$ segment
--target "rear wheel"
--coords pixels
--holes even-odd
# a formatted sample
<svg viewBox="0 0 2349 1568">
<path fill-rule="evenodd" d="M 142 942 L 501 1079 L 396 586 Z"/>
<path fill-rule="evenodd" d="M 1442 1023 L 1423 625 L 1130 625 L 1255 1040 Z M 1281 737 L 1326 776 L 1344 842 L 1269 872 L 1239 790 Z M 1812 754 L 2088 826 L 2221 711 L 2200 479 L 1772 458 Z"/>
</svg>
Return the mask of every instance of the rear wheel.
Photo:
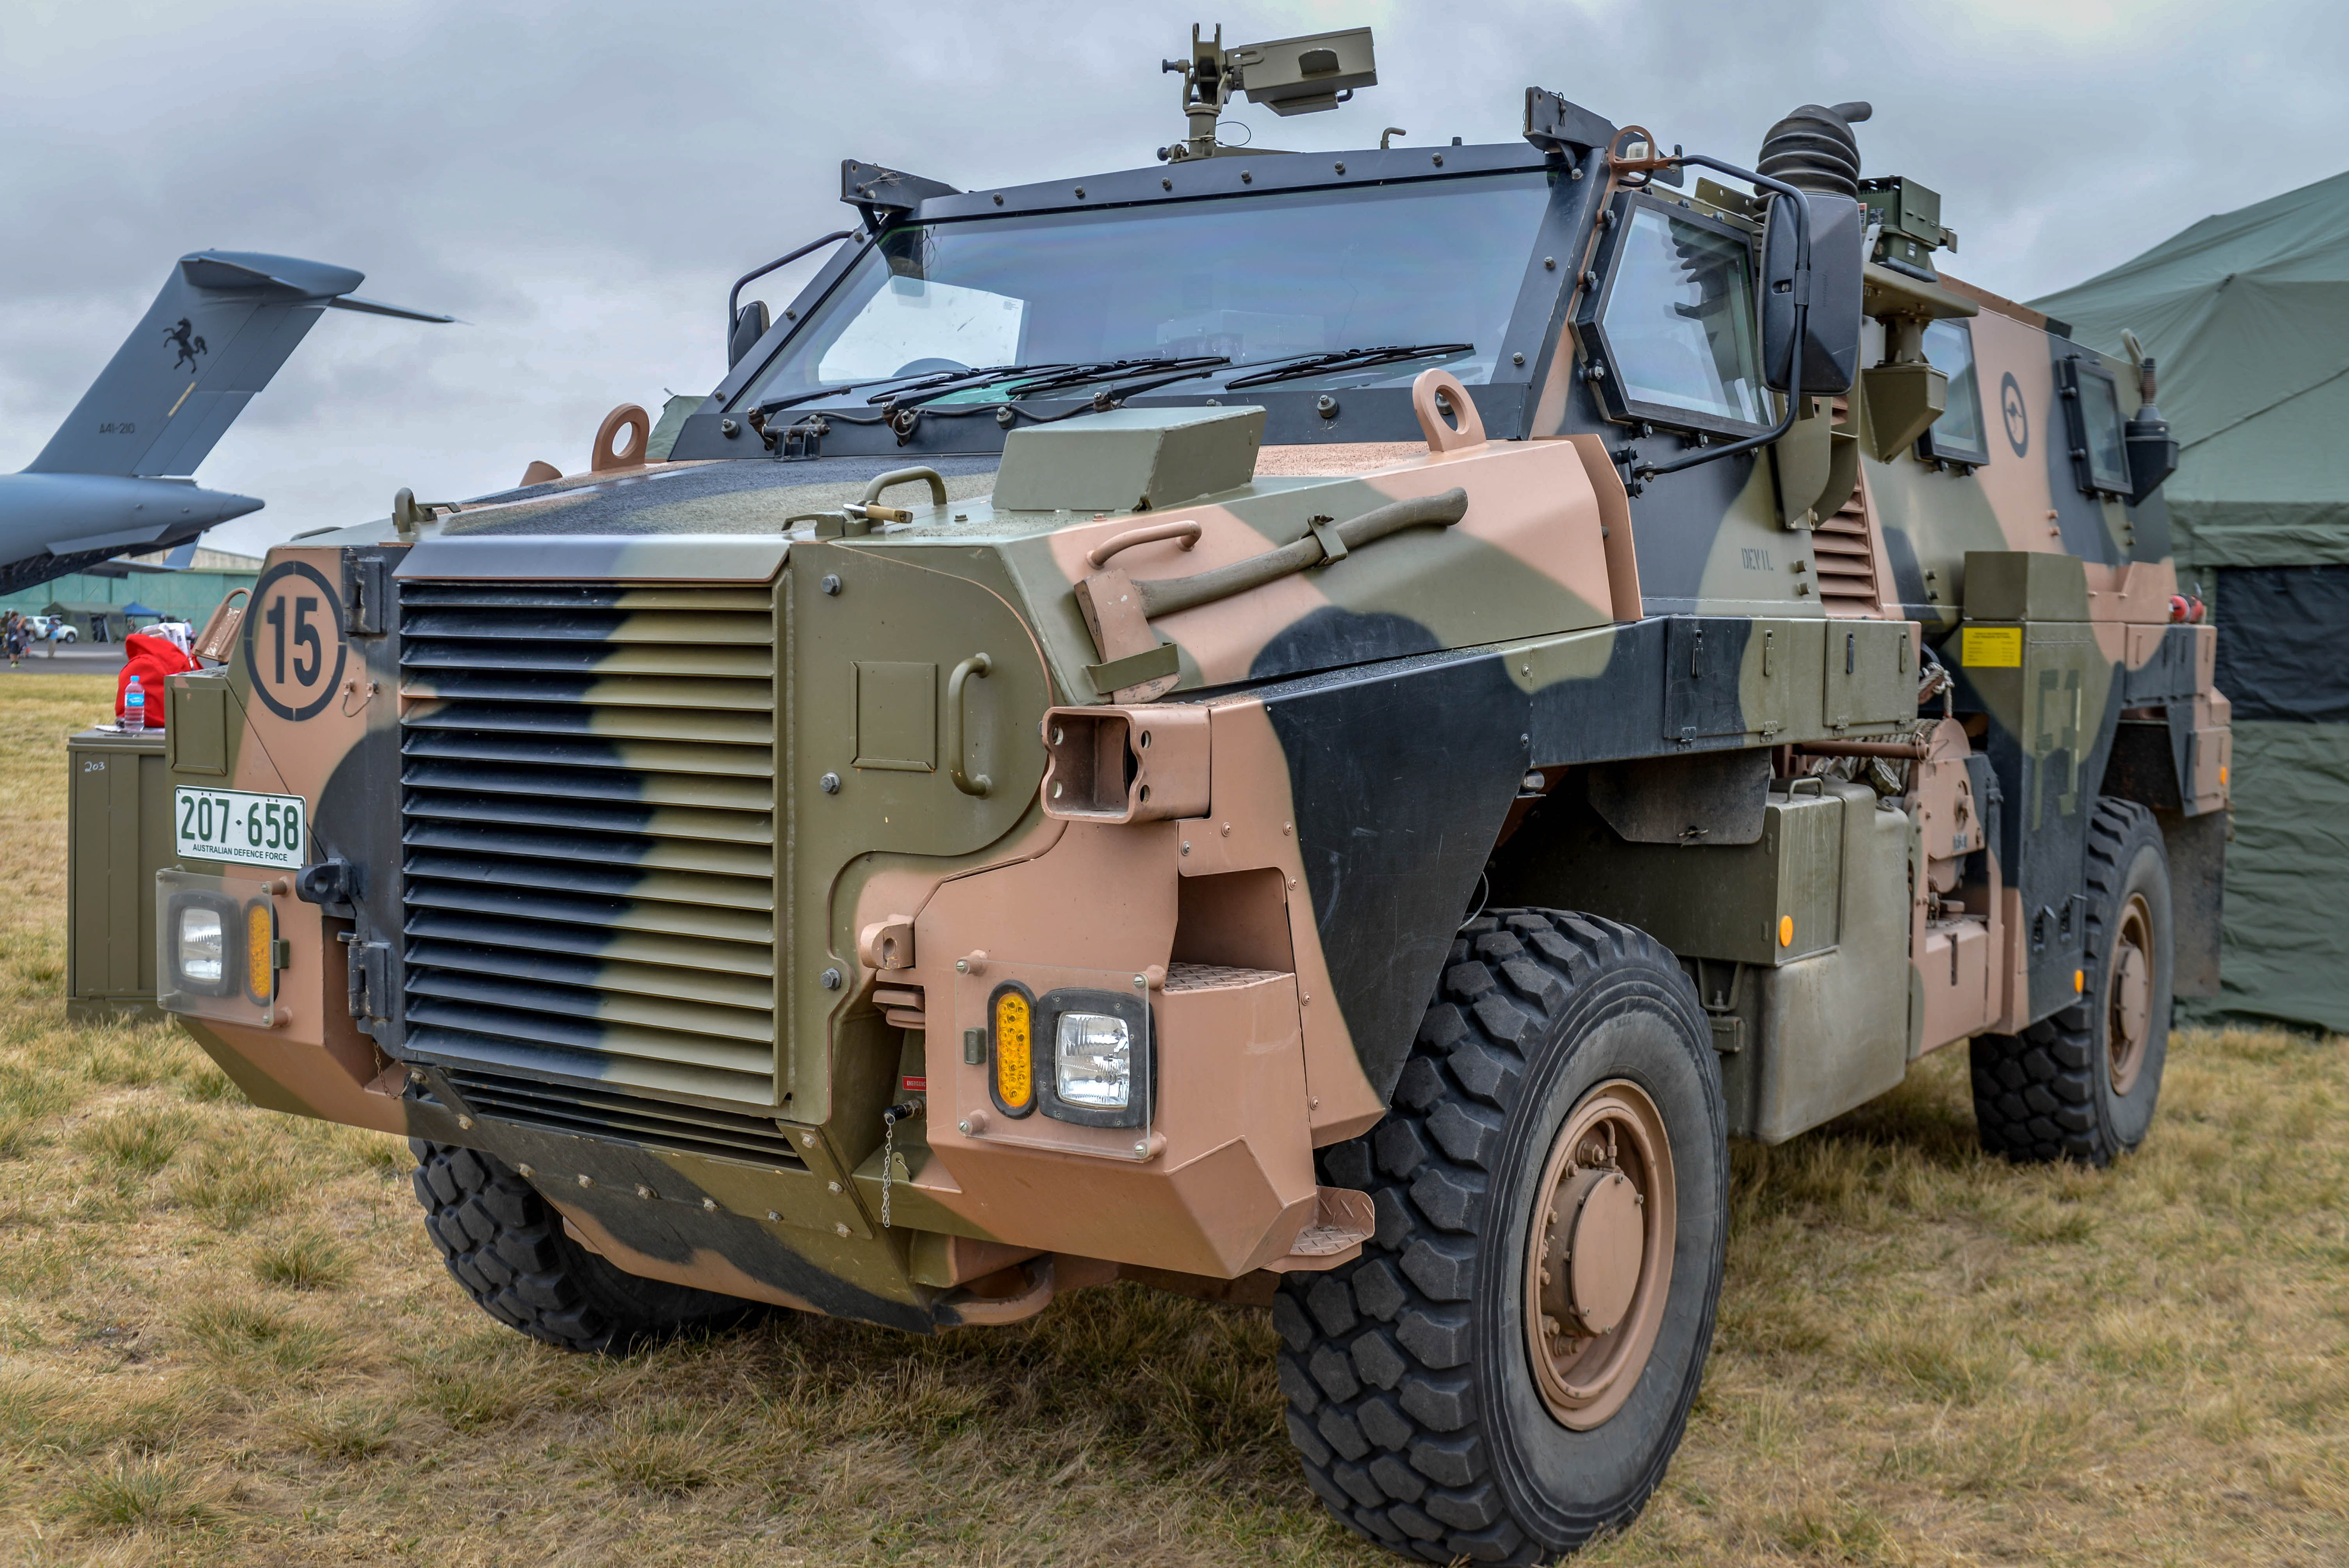
<svg viewBox="0 0 2349 1568">
<path fill-rule="evenodd" d="M 1688 982 L 1669 953 L 1640 932 L 1588 916 L 1519 910 L 1485 915 L 1464 927 L 1400 1081 L 1392 1115 L 1371 1133 L 1324 1152 L 1325 1180 L 1373 1194 L 1379 1228 L 1357 1262 L 1326 1274 L 1287 1276 L 1275 1305 L 1289 1428 L 1315 1491 L 1357 1531 L 1429 1561 L 1544 1562 L 1635 1517 L 1661 1478 L 1683 1430 L 1712 1337 L 1725 1241 L 1726 1125 L 1710 1032 Z"/>
<path fill-rule="evenodd" d="M 722 1326 L 759 1310 L 754 1303 L 626 1274 L 582 1246 L 564 1232 L 561 1217 L 523 1177 L 494 1156 L 474 1150 L 410 1139 L 419 1164 L 412 1180 L 428 1233 L 452 1277 L 485 1313 L 531 1336 L 564 1348 L 585 1352 L 616 1352 L 688 1328 Z"/>
<path fill-rule="evenodd" d="M 2166 851 L 2158 823 L 2141 804 L 2100 798 L 2088 825 L 2085 883 L 2088 900 L 2082 1000 L 2015 1036 L 1978 1036 L 1970 1047 L 1978 1125 L 1984 1148 L 2023 1163 L 2065 1160 L 2102 1166 L 2139 1145 L 2150 1128 L 2164 1068 L 2172 995 L 2172 912 Z"/>
</svg>

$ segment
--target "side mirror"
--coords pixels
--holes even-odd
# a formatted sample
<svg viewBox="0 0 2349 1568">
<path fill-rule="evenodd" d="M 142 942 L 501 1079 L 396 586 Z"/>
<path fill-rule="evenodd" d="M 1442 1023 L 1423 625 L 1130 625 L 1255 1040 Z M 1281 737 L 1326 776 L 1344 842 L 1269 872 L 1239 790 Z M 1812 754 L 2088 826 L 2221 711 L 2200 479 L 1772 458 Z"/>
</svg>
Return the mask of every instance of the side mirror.
<svg viewBox="0 0 2349 1568">
<path fill-rule="evenodd" d="M 1859 363 L 1864 256 L 1863 209 L 1857 201 L 1839 195 L 1810 193 L 1806 198 L 1808 213 L 1809 307 L 1804 334 L 1801 391 L 1804 396 L 1839 396 L 1851 390 Z M 1776 194 L 1769 203 L 1763 248 L 1761 317 L 1765 385 L 1782 393 L 1791 387 L 1795 356 L 1796 279 L 1804 266 L 1791 199 Z"/>
<path fill-rule="evenodd" d="M 767 304 L 761 300 L 754 300 L 740 308 L 730 334 L 728 350 L 730 369 L 740 362 L 770 329 L 771 323 Z"/>
</svg>

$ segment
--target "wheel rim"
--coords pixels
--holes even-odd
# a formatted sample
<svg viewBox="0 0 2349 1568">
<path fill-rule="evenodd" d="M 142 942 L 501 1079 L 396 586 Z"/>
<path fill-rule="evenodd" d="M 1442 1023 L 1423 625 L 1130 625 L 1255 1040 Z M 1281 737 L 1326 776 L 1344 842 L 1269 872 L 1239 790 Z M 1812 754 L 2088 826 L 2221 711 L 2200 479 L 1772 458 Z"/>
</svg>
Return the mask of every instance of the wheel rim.
<svg viewBox="0 0 2349 1568">
<path fill-rule="evenodd" d="M 2107 1002 L 2107 1044 L 2110 1082 L 2116 1095 L 2128 1094 L 2143 1065 L 2152 1020 L 2151 916 L 2145 898 L 2132 894 L 2122 913 L 2113 951 Z"/>
<path fill-rule="evenodd" d="M 1628 1399 L 1655 1346 L 1669 1293 L 1676 1228 L 1676 1197 L 1669 1145 L 1661 1115 L 1645 1091 L 1627 1080 L 1612 1080 L 1591 1088 L 1567 1117 L 1551 1148 L 1529 1221 L 1525 1275 L 1527 1350 L 1537 1389 L 1552 1417 L 1571 1429 L 1590 1429 L 1612 1417 Z"/>
</svg>

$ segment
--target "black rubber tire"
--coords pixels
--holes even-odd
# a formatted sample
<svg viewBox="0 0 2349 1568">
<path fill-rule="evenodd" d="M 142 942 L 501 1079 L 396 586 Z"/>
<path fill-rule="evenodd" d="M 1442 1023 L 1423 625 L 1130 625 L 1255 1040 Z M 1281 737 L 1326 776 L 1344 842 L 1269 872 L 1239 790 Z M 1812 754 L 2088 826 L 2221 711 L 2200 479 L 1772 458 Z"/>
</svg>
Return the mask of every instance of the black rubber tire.
<svg viewBox="0 0 2349 1568">
<path fill-rule="evenodd" d="M 1683 1432 L 1712 1339 L 1725 1252 L 1727 1151 L 1719 1068 L 1697 995 L 1670 953 L 1642 932 L 1587 915 L 1505 909 L 1464 926 L 1401 1077 L 1391 1115 L 1369 1134 L 1322 1151 L 1322 1180 L 1373 1194 L 1379 1227 L 1359 1259 L 1332 1272 L 1286 1275 L 1274 1305 L 1288 1428 L 1313 1490 L 1355 1531 L 1429 1562 L 1544 1563 L 1635 1518 L 1661 1480 Z M 1658 1341 L 1624 1408 L 1593 1430 L 1569 1430 L 1542 1405 L 1527 1356 L 1524 1321 L 1525 1243 L 1543 1168 L 1557 1130 L 1588 1088 L 1619 1078 L 1637 1082 L 1661 1112 L 1674 1168 L 1678 1216 L 1672 1282 Z"/>
<path fill-rule="evenodd" d="M 625 1273 L 574 1241 L 564 1230 L 561 1217 L 515 1170 L 484 1151 L 411 1139 L 409 1143 L 419 1162 L 412 1180 L 429 1235 L 454 1280 L 490 1316 L 544 1343 L 584 1353 L 616 1353 L 691 1328 L 723 1327 L 759 1310 L 755 1303 Z"/>
<path fill-rule="evenodd" d="M 1978 1130 L 1984 1149 L 2023 1164 L 2067 1161 L 2102 1167 L 2142 1143 L 2157 1107 L 2168 1034 L 2174 969 L 2174 931 L 2168 868 L 2159 824 L 2145 806 L 2114 798 L 2098 798 L 2086 830 L 2085 880 L 2087 901 L 2083 951 L 2087 980 L 2083 999 L 2016 1035 L 1976 1036 L 1970 1047 Z M 2109 1001 L 2117 918 L 2132 894 L 2144 894 L 2153 927 L 2152 1004 L 2145 1053 L 2127 1095 L 2114 1089 L 2109 1046 Z"/>
</svg>

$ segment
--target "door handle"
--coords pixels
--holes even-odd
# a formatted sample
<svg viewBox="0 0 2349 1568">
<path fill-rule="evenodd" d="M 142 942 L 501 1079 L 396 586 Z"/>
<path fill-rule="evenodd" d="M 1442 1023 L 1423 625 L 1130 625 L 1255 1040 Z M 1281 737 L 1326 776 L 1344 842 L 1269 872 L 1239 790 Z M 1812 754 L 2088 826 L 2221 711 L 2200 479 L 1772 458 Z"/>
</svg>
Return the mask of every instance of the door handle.
<svg viewBox="0 0 2349 1568">
<path fill-rule="evenodd" d="M 950 763 L 950 776 L 955 786 L 965 794 L 983 798 L 990 792 L 992 779 L 985 773 L 968 775 L 964 769 L 965 753 L 964 694 L 967 682 L 973 676 L 984 678 L 991 670 L 991 657 L 983 651 L 960 661 L 950 673 L 947 694 L 947 744 Z"/>
</svg>

